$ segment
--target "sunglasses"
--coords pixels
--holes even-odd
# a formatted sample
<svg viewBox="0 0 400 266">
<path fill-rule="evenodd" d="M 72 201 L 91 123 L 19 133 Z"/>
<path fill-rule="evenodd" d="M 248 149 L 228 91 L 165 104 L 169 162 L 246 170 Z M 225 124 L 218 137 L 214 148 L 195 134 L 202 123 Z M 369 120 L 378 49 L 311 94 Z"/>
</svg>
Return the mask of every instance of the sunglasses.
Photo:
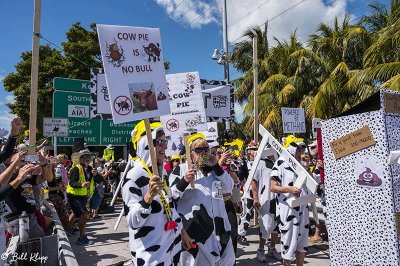
<svg viewBox="0 0 400 266">
<path fill-rule="evenodd" d="M 164 146 L 168 144 L 168 140 L 155 140 L 155 144 L 159 146 Z"/>
<path fill-rule="evenodd" d="M 194 153 L 200 154 L 204 152 L 204 153 L 208 153 L 210 149 L 208 148 L 210 147 L 197 147 L 192 150 L 196 152 Z"/>
</svg>

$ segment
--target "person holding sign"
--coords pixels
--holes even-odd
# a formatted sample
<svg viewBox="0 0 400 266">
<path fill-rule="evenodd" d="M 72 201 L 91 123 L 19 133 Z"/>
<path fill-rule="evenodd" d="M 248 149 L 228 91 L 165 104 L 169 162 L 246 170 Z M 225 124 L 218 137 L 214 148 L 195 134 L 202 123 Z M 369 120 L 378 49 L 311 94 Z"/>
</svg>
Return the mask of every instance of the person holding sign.
<svg viewBox="0 0 400 266">
<path fill-rule="evenodd" d="M 181 265 L 225 265 L 230 266 L 234 264 L 235 258 L 231 237 L 231 228 L 225 208 L 223 194 L 232 193 L 233 185 L 233 181 L 231 177 L 227 172 L 222 170 L 215 156 L 211 154 L 209 146 L 203 134 L 198 133 L 188 137 L 189 145 L 185 148 L 190 150 L 190 155 L 193 166 L 197 171 L 195 175 L 187 174 L 183 177 L 171 174 L 169 178 L 173 195 L 177 205 L 177 210 L 182 218 L 184 228 L 191 239 L 195 243 L 189 251 L 184 250 L 181 254 Z M 187 168 L 186 164 L 182 164 L 180 169 L 184 172 L 183 168 Z M 194 188 L 188 184 L 194 182 Z"/>
<path fill-rule="evenodd" d="M 290 195 L 297 197 L 308 194 L 306 186 L 304 184 L 300 189 L 294 186 L 297 177 L 289 161 L 288 163 L 281 155 L 275 163 L 271 172 L 271 192 L 277 193 L 276 200 L 277 201 L 276 208 L 276 218 L 281 234 L 281 239 L 282 249 L 281 254 L 283 258 L 283 265 L 286 266 L 291 265 L 291 261 L 296 257 L 296 265 L 303 266 L 305 255 L 308 249 L 309 216 L 308 206 L 304 205 L 291 208 L 286 201 Z M 288 147 L 286 148 L 293 157 L 300 162 L 302 156 L 305 152 L 306 146 L 301 142 L 290 142 L 286 140 Z"/>
<path fill-rule="evenodd" d="M 161 123 L 157 122 L 150 125 L 151 131 L 151 136 L 154 144 L 158 170 L 162 175 L 162 177 L 152 174 L 152 165 L 150 152 L 145 130 L 145 125 L 142 120 L 135 128 L 135 136 L 132 141 L 137 153 L 138 158 L 135 161 L 133 167 L 127 174 L 122 190 L 125 214 L 129 228 L 129 240 L 133 263 L 133 265 L 176 265 L 179 263 L 181 246 L 181 219 L 175 209 L 171 201 L 171 192 L 167 184 L 165 175 L 162 171 L 162 167 L 165 150 L 167 149 L 167 141 Z M 188 238 L 183 237 L 184 240 Z"/>
</svg>

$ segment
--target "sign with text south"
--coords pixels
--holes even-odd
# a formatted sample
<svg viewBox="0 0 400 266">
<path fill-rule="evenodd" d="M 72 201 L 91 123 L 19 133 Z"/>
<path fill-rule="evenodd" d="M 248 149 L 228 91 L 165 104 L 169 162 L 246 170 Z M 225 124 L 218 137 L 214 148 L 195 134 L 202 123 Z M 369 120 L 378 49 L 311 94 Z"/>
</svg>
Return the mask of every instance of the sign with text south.
<svg viewBox="0 0 400 266">
<path fill-rule="evenodd" d="M 200 81 L 198 72 L 189 72 L 187 73 L 171 74 L 166 76 L 169 92 L 171 114 L 160 117 L 163 124 L 165 133 L 167 136 L 176 135 L 181 135 L 185 133 L 204 131 L 208 130 L 206 119 L 205 111 L 201 89 Z"/>
<path fill-rule="evenodd" d="M 97 25 L 100 46 L 110 101 L 113 120 L 115 124 L 170 114 L 170 109 L 168 97 L 168 91 L 165 76 L 163 53 L 160 36 L 160 32 L 158 28 L 146 28 L 123 26 L 101 25 Z"/>
</svg>

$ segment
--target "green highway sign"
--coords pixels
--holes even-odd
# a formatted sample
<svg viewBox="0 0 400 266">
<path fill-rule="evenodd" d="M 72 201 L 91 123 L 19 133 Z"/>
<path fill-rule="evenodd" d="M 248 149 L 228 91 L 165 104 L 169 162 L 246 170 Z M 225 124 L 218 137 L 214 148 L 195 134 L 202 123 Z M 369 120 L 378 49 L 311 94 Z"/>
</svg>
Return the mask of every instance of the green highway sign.
<svg viewBox="0 0 400 266">
<path fill-rule="evenodd" d="M 79 92 L 90 93 L 90 81 L 85 80 L 73 79 L 64 78 L 56 77 L 53 81 L 53 86 L 54 90 L 73 91 Z"/>
<path fill-rule="evenodd" d="M 110 144 L 117 146 L 125 146 L 127 142 L 131 139 L 131 131 L 138 122 L 136 121 L 120 124 L 115 124 L 110 120 L 90 119 L 90 93 L 79 92 L 69 89 L 68 91 L 60 90 L 55 90 L 53 94 L 53 117 L 60 118 L 68 118 L 68 137 L 58 137 L 57 140 L 59 146 L 73 146 L 74 138 L 83 137 L 89 146 L 104 146 Z M 71 80 L 71 86 L 68 85 L 68 79 L 62 79 L 64 83 L 64 88 L 77 88 L 76 83 L 77 80 Z"/>
</svg>

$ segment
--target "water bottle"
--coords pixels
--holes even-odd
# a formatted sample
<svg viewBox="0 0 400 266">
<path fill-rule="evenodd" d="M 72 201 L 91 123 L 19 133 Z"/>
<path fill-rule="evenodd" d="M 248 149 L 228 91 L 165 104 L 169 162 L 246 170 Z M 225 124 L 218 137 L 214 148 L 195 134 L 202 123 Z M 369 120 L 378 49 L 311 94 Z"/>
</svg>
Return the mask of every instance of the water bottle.
<svg viewBox="0 0 400 266">
<path fill-rule="evenodd" d="M 29 217 L 25 211 L 19 216 L 19 232 L 20 242 L 24 242 L 28 240 L 29 240 Z"/>
</svg>

